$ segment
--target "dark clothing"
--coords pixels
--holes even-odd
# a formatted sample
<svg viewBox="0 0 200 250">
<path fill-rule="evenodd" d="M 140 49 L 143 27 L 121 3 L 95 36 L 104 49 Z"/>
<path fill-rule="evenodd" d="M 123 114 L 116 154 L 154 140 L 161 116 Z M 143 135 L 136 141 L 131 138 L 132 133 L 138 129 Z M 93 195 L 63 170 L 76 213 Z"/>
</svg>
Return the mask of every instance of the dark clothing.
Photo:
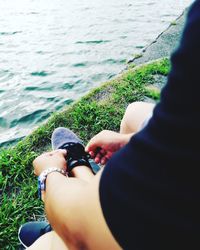
<svg viewBox="0 0 200 250">
<path fill-rule="evenodd" d="M 200 249 L 200 177 L 198 173 L 200 166 L 200 72 L 200 1 L 196 1 L 192 6 L 189 12 L 187 21 L 179 48 L 173 54 L 171 59 L 172 65 L 171 71 L 168 77 L 168 81 L 161 94 L 161 99 L 155 108 L 152 117 L 146 127 L 136 134 L 125 147 L 113 156 L 104 169 L 100 183 L 100 201 L 106 221 L 113 235 L 122 248 L 133 250 L 137 249 L 156 250 L 188 249 L 189 250 Z"/>
</svg>

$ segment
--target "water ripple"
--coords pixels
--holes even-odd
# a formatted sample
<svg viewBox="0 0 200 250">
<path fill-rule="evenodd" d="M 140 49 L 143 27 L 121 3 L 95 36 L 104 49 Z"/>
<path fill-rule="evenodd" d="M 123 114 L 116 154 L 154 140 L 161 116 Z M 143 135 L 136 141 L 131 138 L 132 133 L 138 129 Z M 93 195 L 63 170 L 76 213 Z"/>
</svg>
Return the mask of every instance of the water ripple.
<svg viewBox="0 0 200 250">
<path fill-rule="evenodd" d="M 76 44 L 102 44 L 112 42 L 109 40 L 91 40 L 87 41 L 77 41 Z"/>
<path fill-rule="evenodd" d="M 18 119 L 13 120 L 10 124 L 10 128 L 12 128 L 16 126 L 18 124 L 23 123 L 30 124 L 34 122 L 39 119 L 40 119 L 41 115 L 47 112 L 45 111 L 47 110 L 41 109 L 36 111 L 35 111 Z"/>
<path fill-rule="evenodd" d="M 55 73 L 55 72 L 40 71 L 35 71 L 37 72 L 33 72 L 29 74 L 32 76 L 45 77 L 51 75 Z"/>
<path fill-rule="evenodd" d="M 42 87 L 38 86 L 28 86 L 23 89 L 26 91 L 52 91 L 53 87 L 51 86 L 47 87 L 49 86 Z"/>
<path fill-rule="evenodd" d="M 61 88 L 64 90 L 68 90 L 73 88 L 75 86 L 71 83 L 70 83 L 66 82 L 68 83 L 63 83 L 61 84 Z"/>
<path fill-rule="evenodd" d="M 13 73 L 8 70 L 2 70 L 4 71 L 0 71 L 0 83 L 5 83 L 12 79 L 14 77 L 14 73 Z"/>
<path fill-rule="evenodd" d="M 113 65 L 118 64 L 124 64 L 126 61 L 126 59 L 123 59 L 119 60 L 121 59 L 118 60 L 111 58 L 104 60 L 101 62 L 99 63 L 104 65 L 107 64 L 115 64 Z"/>
<path fill-rule="evenodd" d="M 56 110 L 60 110 L 62 108 L 67 105 L 69 105 L 75 100 L 71 99 L 66 99 L 68 100 L 65 100 L 58 103 L 60 104 L 56 105 Z"/>
<path fill-rule="evenodd" d="M 22 138 L 29 133 L 42 122 L 48 118 L 51 113 L 76 100 L 93 88 L 119 73 L 126 67 L 126 59 L 131 58 L 133 54 L 140 54 L 145 47 L 155 39 L 182 11 L 193 0 L 169 0 L 165 1 L 155 0 L 110 0 L 105 2 L 89 0 L 82 1 L 78 0 L 68 0 L 50 1 L 28 0 L 24 1 L 20 0 L 6 1 L 0 0 L 1 4 L 0 31 L 0 130 L 0 146 L 6 142 L 12 143 Z"/>
<path fill-rule="evenodd" d="M 16 31 L 12 32 L 0 32 L 0 35 L 3 36 L 10 36 L 20 33 L 22 33 L 22 31 Z"/>
<path fill-rule="evenodd" d="M 2 117 L 0 117 L 0 127 L 2 128 L 6 128 L 8 124 L 7 123 L 6 119 L 5 119 Z"/>
</svg>

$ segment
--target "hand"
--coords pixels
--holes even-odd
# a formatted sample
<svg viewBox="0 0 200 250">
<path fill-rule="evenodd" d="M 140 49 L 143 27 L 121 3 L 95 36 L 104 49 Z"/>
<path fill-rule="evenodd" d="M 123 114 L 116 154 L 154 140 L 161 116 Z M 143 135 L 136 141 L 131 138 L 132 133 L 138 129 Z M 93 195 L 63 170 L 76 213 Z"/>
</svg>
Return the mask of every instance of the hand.
<svg viewBox="0 0 200 250">
<path fill-rule="evenodd" d="M 66 154 L 66 150 L 54 150 L 56 151 L 48 152 L 44 153 L 36 158 L 33 162 L 34 170 L 35 175 L 39 176 L 41 173 L 43 171 L 51 167 L 54 167 L 59 168 L 65 170 L 66 170 L 66 159 L 65 161 Z"/>
<path fill-rule="evenodd" d="M 122 134 L 115 132 L 107 130 L 103 130 L 103 131 L 99 133 L 90 140 L 85 149 L 91 156 L 95 161 L 97 163 L 105 164 L 111 157 L 112 155 L 126 144 L 127 144 L 133 134 Z"/>
</svg>

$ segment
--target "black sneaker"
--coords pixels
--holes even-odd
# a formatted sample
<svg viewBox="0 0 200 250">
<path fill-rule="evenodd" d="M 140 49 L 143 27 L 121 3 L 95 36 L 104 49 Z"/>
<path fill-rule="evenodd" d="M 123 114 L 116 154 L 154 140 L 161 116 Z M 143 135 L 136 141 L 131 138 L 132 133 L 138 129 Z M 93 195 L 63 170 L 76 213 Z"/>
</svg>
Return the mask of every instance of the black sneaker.
<svg viewBox="0 0 200 250">
<path fill-rule="evenodd" d="M 22 225 L 19 229 L 18 234 L 18 238 L 21 244 L 24 248 L 26 248 L 30 246 L 41 236 L 48 232 L 52 231 L 52 229 L 49 223 L 45 221 L 35 221 L 31 222 L 28 222 Z M 21 246 L 20 249 L 22 249 Z"/>
<path fill-rule="evenodd" d="M 66 158 L 68 170 L 69 173 L 74 167 L 79 166 L 87 166 L 95 173 L 101 168 L 93 161 L 88 153 L 86 153 L 83 145 L 83 141 L 78 138 L 72 131 L 66 128 L 60 127 L 56 129 L 55 129 L 51 137 L 52 147 L 53 150 L 60 149 L 66 149 L 67 151 L 67 156 Z"/>
</svg>

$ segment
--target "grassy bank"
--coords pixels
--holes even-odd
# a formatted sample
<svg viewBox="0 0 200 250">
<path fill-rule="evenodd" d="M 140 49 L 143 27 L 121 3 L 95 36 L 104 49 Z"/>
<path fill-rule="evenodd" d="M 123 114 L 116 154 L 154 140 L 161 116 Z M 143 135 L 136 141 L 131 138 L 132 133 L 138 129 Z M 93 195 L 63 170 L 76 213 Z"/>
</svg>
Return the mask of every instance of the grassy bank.
<svg viewBox="0 0 200 250">
<path fill-rule="evenodd" d="M 170 66 L 168 59 L 163 59 L 140 67 L 134 68 L 130 68 L 118 77 L 110 81 L 105 83 L 61 112 L 53 114 L 50 119 L 22 141 L 17 144 L 14 148 L 5 149 L 1 149 L 0 156 L 0 191 L 1 195 L 0 206 L 0 249 L 16 249 L 18 244 L 17 233 L 19 226 L 26 221 L 38 219 L 43 213 L 43 204 L 39 201 L 37 193 L 37 178 L 33 175 L 32 166 L 33 159 L 40 153 L 50 149 L 50 140 L 52 132 L 56 127 L 61 126 L 67 127 L 71 129 L 83 139 L 85 143 L 95 134 L 104 129 L 119 130 L 119 125 L 125 109 L 128 104 L 134 101 L 141 101 L 148 97 L 156 99 L 159 99 L 159 91 L 153 87 L 155 82 L 155 76 L 167 76 Z"/>
</svg>

